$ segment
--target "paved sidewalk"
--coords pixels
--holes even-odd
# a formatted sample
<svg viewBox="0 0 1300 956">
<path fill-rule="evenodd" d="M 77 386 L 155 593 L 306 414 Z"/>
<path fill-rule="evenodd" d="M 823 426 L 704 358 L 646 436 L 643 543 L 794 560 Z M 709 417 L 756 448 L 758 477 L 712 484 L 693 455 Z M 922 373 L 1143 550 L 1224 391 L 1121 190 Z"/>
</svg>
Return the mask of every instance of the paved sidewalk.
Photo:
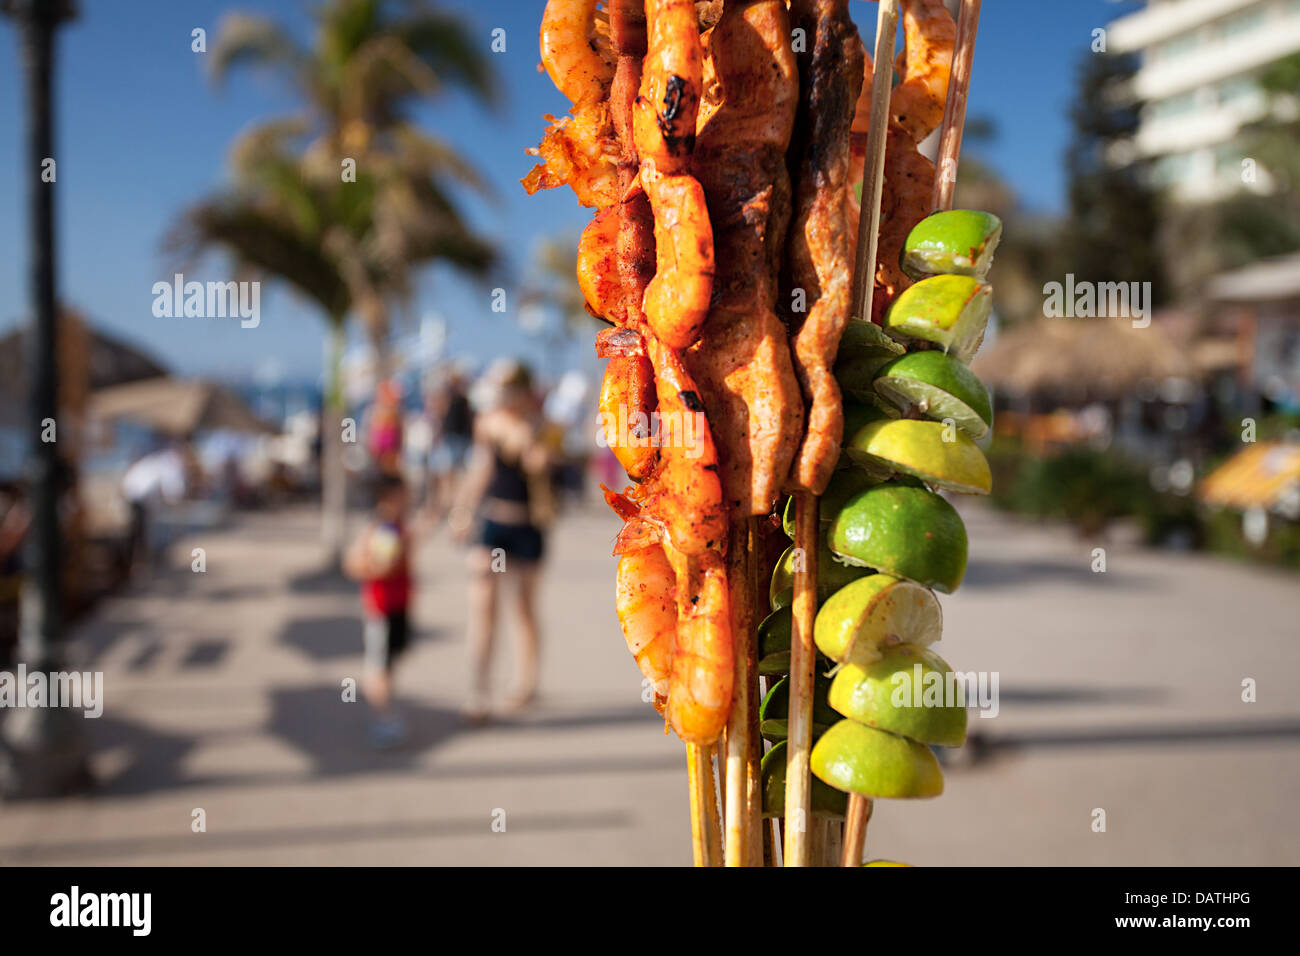
<svg viewBox="0 0 1300 956">
<path fill-rule="evenodd" d="M 683 750 L 639 697 L 640 677 L 622 642 L 613 615 L 612 517 L 595 510 L 570 514 L 554 536 L 542 600 L 546 639 L 543 701 L 529 717 L 469 731 L 456 716 L 463 679 L 464 576 L 458 551 L 437 538 L 420 553 L 419 636 L 398 677 L 412 738 L 400 752 L 378 754 L 365 747 L 363 704 L 342 702 L 342 681 L 358 675 L 360 641 L 354 588 L 318 572 L 315 514 L 307 509 L 242 517 L 235 527 L 181 543 L 176 569 L 105 605 L 78 637 L 79 666 L 105 671 L 106 714 L 86 724 L 94 746 L 98 793 L 64 801 L 0 805 L 0 864 L 682 864 L 690 862 Z M 1110 545 L 1105 575 L 1090 572 L 1092 543 L 966 507 L 974 554 L 966 585 L 943 603 L 947 619 L 941 651 L 957 669 L 999 671 L 1001 712 L 995 720 L 971 719 L 980 740 L 948 774 L 948 792 L 937 801 L 881 802 L 867 843 L 872 854 L 920 863 L 1300 864 L 1300 645 L 1300 582 L 1296 577 L 1207 559 Z M 206 548 L 208 572 L 196 575 L 179 563 L 192 546 Z M 1241 703 L 1241 680 L 1257 679 L 1259 702 Z M 1091 830 L 1094 808 L 1106 809 L 1107 832 Z M 206 813 L 206 833 L 190 830 L 196 808 Z"/>
</svg>

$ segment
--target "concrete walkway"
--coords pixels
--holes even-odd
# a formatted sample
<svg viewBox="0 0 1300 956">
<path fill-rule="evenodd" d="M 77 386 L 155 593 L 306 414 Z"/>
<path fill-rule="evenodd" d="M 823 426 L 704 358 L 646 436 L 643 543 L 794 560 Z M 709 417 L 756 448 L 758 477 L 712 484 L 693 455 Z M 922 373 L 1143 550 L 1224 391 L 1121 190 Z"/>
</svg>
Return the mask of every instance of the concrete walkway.
<svg viewBox="0 0 1300 956">
<path fill-rule="evenodd" d="M 689 858 L 684 751 L 640 697 L 640 678 L 618 632 L 613 613 L 612 517 L 595 510 L 570 514 L 554 536 L 542 600 L 547 640 L 541 705 L 529 716 L 469 731 L 456 715 L 463 684 L 464 574 L 458 552 L 439 538 L 422 548 L 416 616 L 420 638 L 398 677 L 411 738 L 397 753 L 375 753 L 364 744 L 364 704 L 343 702 L 343 681 L 358 676 L 360 640 L 354 587 L 319 572 L 314 512 L 304 510 L 242 517 L 236 527 L 184 542 L 173 555 L 177 568 L 108 603 L 77 637 L 77 666 L 105 672 L 105 715 L 87 722 L 100 788 L 90 797 L 0 806 L 0 864 L 686 864 Z M 1207 558 L 1109 546 L 1106 574 L 1092 573 L 1091 543 L 966 507 L 974 554 L 966 585 L 945 603 L 946 637 L 939 649 L 957 669 L 999 671 L 1000 714 L 970 721 L 979 738 L 949 770 L 947 794 L 935 801 L 881 802 L 868 839 L 869 854 L 924 864 L 1300 864 L 1300 644 L 1300 579 Z M 206 549 L 207 572 L 188 571 L 190 547 Z M 1257 680 L 1258 702 L 1241 702 L 1242 679 Z M 1106 833 L 1093 832 L 1094 808 L 1106 810 Z M 195 810 L 203 810 L 207 832 L 192 832 Z"/>
</svg>

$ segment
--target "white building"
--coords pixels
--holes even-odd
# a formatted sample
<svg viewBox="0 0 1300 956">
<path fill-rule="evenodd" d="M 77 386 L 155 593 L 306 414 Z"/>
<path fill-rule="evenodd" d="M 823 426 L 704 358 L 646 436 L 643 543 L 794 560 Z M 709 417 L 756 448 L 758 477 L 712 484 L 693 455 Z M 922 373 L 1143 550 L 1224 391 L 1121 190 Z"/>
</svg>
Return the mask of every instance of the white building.
<svg viewBox="0 0 1300 956">
<path fill-rule="evenodd" d="M 1145 8 L 1115 21 L 1108 26 L 1107 44 L 1110 52 L 1141 52 L 1141 68 L 1133 79 L 1133 94 L 1146 103 L 1133 147 L 1138 157 L 1153 159 L 1153 175 L 1179 198 L 1192 201 L 1218 198 L 1251 182 L 1239 134 L 1242 125 L 1261 118 L 1267 106 L 1254 80 L 1263 67 L 1300 49 L 1300 0 L 1149 0 Z M 1257 189 L 1266 177 L 1259 171 Z"/>
</svg>

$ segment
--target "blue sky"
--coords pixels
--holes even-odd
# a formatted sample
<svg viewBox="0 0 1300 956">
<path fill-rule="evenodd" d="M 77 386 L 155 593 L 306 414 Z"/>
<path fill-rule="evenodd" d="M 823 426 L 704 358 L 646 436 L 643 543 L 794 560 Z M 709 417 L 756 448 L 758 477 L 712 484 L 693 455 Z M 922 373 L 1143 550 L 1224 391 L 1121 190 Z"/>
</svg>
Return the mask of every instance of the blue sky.
<svg viewBox="0 0 1300 956">
<path fill-rule="evenodd" d="M 222 183 L 227 146 L 240 131 L 259 120 L 290 110 L 294 102 L 266 76 L 242 75 L 218 90 L 206 78 L 202 54 L 191 52 L 191 30 L 203 26 L 211 39 L 223 12 L 238 9 L 270 15 L 302 33 L 309 27 L 304 0 L 79 0 L 80 17 L 60 33 L 57 138 L 60 286 L 62 298 L 114 333 L 137 343 L 184 373 L 239 377 L 272 369 L 296 379 L 316 379 L 321 366 L 323 324 L 311 308 L 279 288 L 263 288 L 260 327 L 244 330 L 233 320 L 154 318 L 152 284 L 172 277 L 159 247 L 176 212 Z M 1068 136 L 1066 112 L 1079 59 L 1089 47 L 1091 31 L 1136 5 L 1100 0 L 984 0 L 969 112 L 996 120 L 997 141 L 972 147 L 1016 188 L 1027 208 L 1051 213 L 1064 205 L 1063 154 Z M 507 276 L 522 278 L 536 242 L 544 236 L 580 230 L 589 216 L 565 189 L 527 198 L 518 182 L 533 162 L 523 151 L 541 138 L 544 113 L 562 114 L 567 103 L 537 71 L 536 28 L 544 0 L 444 0 L 444 6 L 460 11 L 487 51 L 495 28 L 506 30 L 506 52 L 488 55 L 500 70 L 504 102 L 492 112 L 452 95 L 421 111 L 420 121 L 458 145 L 494 188 L 492 201 L 468 199 L 465 210 L 484 232 L 499 239 L 508 261 Z M 0 17 L 0 329 L 8 329 L 23 313 L 27 299 L 24 182 L 19 173 L 22 119 L 16 35 L 9 21 Z M 512 312 L 492 313 L 488 291 L 435 268 L 421 283 L 414 314 L 440 313 L 450 325 L 449 349 L 482 361 L 499 353 L 527 356 L 539 347 L 516 328 Z M 873 31 L 875 3 L 854 2 L 855 13 L 867 36 Z M 216 258 L 186 279 L 224 279 L 224 264 Z M 567 351 L 568 361 L 587 364 L 590 345 L 583 341 Z"/>
</svg>

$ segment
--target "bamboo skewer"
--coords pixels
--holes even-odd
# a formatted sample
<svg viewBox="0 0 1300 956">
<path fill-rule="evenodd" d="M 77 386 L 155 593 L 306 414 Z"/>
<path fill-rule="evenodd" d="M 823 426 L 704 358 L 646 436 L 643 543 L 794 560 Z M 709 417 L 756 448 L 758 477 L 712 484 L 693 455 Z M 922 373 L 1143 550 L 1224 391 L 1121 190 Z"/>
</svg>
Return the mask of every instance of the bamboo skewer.
<svg viewBox="0 0 1300 956">
<path fill-rule="evenodd" d="M 853 288 L 854 316 L 870 322 L 872 309 L 888 127 L 890 94 L 892 90 L 893 62 L 899 12 L 897 0 L 880 0 L 872 76 L 871 111 L 863 174 L 863 187 Z M 842 865 L 858 866 L 861 862 L 870 810 L 868 798 L 850 793 L 843 843 Z"/>
<path fill-rule="evenodd" d="M 749 522 L 733 526 L 729 542 L 728 573 L 730 585 L 732 631 L 734 636 L 734 674 L 731 710 L 725 734 L 724 813 L 724 859 L 727 867 L 741 867 L 751 865 L 753 853 L 749 775 L 751 731 L 750 718 L 751 678 L 749 646 L 753 639 L 751 590 L 752 580 L 751 568 L 753 557 L 750 547 Z"/>
<path fill-rule="evenodd" d="M 712 745 L 687 744 L 688 779 L 690 792 L 692 841 L 694 865 L 698 867 L 719 866 L 722 856 L 720 839 L 716 789 L 713 766 L 713 753 L 715 749 Z"/>
<path fill-rule="evenodd" d="M 747 644 L 747 675 L 748 701 L 747 716 L 749 743 L 746 771 L 747 804 L 749 816 L 751 857 L 746 864 L 750 866 L 765 866 L 761 853 L 764 829 L 762 823 L 761 761 L 764 747 L 759 728 L 759 706 L 762 698 L 758 672 L 759 651 L 756 626 L 767 611 L 766 588 L 761 585 L 762 574 L 761 559 L 763 542 L 759 517 L 751 517 L 748 523 L 747 538 L 750 609 L 751 616 Z"/>
<path fill-rule="evenodd" d="M 955 189 L 957 168 L 962 139 L 977 34 L 981 0 L 962 0 L 957 25 L 957 32 L 940 140 L 931 212 L 951 209 Z M 870 800 L 858 795 L 851 795 L 846 826 L 842 865 L 855 867 L 861 864 L 867 826 L 871 813 Z M 878 120 L 882 122 L 877 110 L 877 87 L 873 85 L 872 124 L 871 129 L 874 136 Z M 866 297 L 865 315 L 869 313 L 871 293 L 868 289 Z M 872 151 L 872 142 L 869 138 L 868 161 L 875 155 Z M 879 63 L 878 58 L 873 83 L 877 82 Z M 875 209 L 878 216 L 879 196 L 877 192 Z M 875 252 L 873 247 L 870 261 L 874 264 Z"/>
<path fill-rule="evenodd" d="M 962 0 L 957 26 L 957 34 L 936 168 L 936 178 L 932 205 L 935 212 L 951 209 L 956 182 L 957 165 L 961 147 L 980 11 L 981 0 Z"/>
<path fill-rule="evenodd" d="M 811 786 L 809 760 L 811 746 L 813 677 L 815 658 L 813 646 L 813 628 L 816 612 L 817 567 L 819 522 L 817 497 L 807 492 L 795 493 L 796 514 L 796 555 L 802 557 L 795 562 L 789 702 L 785 803 L 784 866 L 804 867 L 811 865 Z"/>
</svg>

